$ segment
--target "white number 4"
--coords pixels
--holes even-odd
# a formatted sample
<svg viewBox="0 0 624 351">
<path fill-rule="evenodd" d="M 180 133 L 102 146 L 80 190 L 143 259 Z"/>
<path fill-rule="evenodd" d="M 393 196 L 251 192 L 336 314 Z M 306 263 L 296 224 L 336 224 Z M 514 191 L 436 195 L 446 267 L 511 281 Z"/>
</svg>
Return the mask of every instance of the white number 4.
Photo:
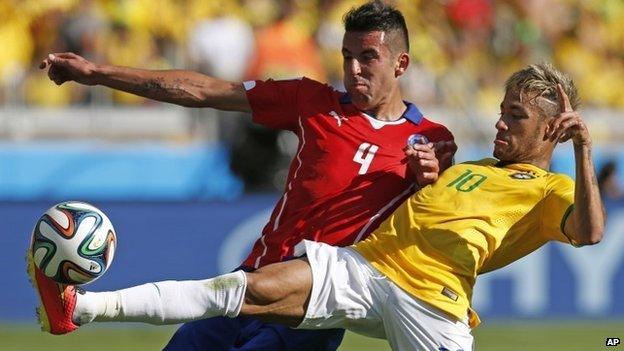
<svg viewBox="0 0 624 351">
<path fill-rule="evenodd" d="M 359 147 L 353 159 L 354 162 L 361 164 L 358 174 L 362 175 L 366 173 L 375 155 L 379 148 L 377 145 L 373 145 L 368 143 L 362 143 Z"/>
</svg>

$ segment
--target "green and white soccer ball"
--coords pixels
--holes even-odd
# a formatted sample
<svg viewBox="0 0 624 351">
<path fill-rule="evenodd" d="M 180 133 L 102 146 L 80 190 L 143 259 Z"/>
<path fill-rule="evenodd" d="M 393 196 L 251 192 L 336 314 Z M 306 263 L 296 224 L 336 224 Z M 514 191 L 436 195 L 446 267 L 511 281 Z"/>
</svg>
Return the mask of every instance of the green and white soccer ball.
<svg viewBox="0 0 624 351">
<path fill-rule="evenodd" d="M 87 203 L 75 201 L 70 201 L 57 204 L 49 209 L 39 218 L 32 233 L 31 250 L 34 263 L 44 274 L 59 283 L 76 285 L 92 282 L 104 274 L 113 260 L 116 244 L 116 235 L 112 224 L 108 218 L 101 210 Z"/>
</svg>

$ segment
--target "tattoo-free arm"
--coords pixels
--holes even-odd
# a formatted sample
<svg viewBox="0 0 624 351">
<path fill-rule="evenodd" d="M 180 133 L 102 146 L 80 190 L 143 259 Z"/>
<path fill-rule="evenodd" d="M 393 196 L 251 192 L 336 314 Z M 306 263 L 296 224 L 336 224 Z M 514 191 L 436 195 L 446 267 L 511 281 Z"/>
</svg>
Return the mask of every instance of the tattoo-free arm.
<svg viewBox="0 0 624 351">
<path fill-rule="evenodd" d="M 576 164 L 576 174 L 574 207 L 565 224 L 564 231 L 569 238 L 577 245 L 594 245 L 602 240 L 606 218 L 594 170 L 591 154 L 591 145 L 576 145 L 575 143 L 574 148 Z"/>
<path fill-rule="evenodd" d="M 564 142 L 571 139 L 574 147 L 576 174 L 574 202 L 574 208 L 568 217 L 563 229 L 566 235 L 577 245 L 594 245 L 602 240 L 606 220 L 606 216 L 602 202 L 595 174 L 591 153 L 592 143 L 588 129 L 579 112 L 573 110 L 568 97 L 562 86 L 558 84 L 557 89 L 561 114 L 556 117 L 548 128 L 550 140 L 554 142 Z"/>
</svg>

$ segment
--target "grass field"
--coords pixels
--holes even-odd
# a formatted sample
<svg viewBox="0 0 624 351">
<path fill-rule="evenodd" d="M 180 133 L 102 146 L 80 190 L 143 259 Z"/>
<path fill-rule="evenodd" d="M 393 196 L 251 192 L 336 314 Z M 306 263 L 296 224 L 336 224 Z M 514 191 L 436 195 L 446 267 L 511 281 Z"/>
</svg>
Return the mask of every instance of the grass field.
<svg viewBox="0 0 624 351">
<path fill-rule="evenodd" d="M 588 322 L 506 323 L 499 322 L 477 328 L 474 333 L 476 340 L 476 350 L 483 351 L 520 350 L 539 351 L 566 350 L 564 351 L 624 350 L 624 345 L 617 347 L 605 347 L 606 337 L 618 337 L 624 340 L 624 322 Z M 122 328 L 117 325 L 88 327 L 67 336 L 52 336 L 39 332 L 34 326 L 10 326 L 6 324 L 0 324 L 0 351 L 70 351 L 74 350 L 87 351 L 121 351 L 160 350 L 175 329 L 168 327 L 142 327 Z M 340 349 L 342 351 L 384 351 L 389 349 L 385 340 L 371 339 L 348 333 Z"/>
</svg>

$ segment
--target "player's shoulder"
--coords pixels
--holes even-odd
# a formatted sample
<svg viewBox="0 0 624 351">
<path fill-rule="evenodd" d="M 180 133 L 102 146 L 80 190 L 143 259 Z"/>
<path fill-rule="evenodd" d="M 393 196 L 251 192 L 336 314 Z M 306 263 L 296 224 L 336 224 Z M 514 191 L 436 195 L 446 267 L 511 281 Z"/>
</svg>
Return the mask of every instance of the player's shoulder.
<svg viewBox="0 0 624 351">
<path fill-rule="evenodd" d="M 498 160 L 494 158 L 484 158 L 479 160 L 466 161 L 459 164 L 462 165 L 482 166 L 486 167 L 494 167 L 498 162 Z"/>
<path fill-rule="evenodd" d="M 303 77 L 297 79 L 300 81 L 300 85 L 302 89 L 321 91 L 329 93 L 338 93 L 335 88 L 328 84 L 308 77 L 303 76 Z"/>
<path fill-rule="evenodd" d="M 559 190 L 570 191 L 574 189 L 575 183 L 573 179 L 569 175 L 561 173 L 549 172 L 547 173 L 546 182 L 547 180 L 546 186 L 548 190 Z"/>
<path fill-rule="evenodd" d="M 434 141 L 447 140 L 453 140 L 454 138 L 452 133 L 446 126 L 441 123 L 433 121 L 428 117 L 423 115 L 420 120 L 418 124 L 419 129 L 421 129 L 430 132 L 430 140 Z"/>
<path fill-rule="evenodd" d="M 311 78 L 303 76 L 291 79 L 269 80 L 265 81 L 263 86 L 265 91 L 278 90 L 283 94 L 290 95 L 294 97 L 304 116 L 312 116 L 319 112 L 326 113 L 330 111 L 338 109 L 340 104 L 340 98 L 344 93 L 336 90 L 334 87 Z"/>
<path fill-rule="evenodd" d="M 339 91 L 332 86 L 326 83 L 324 83 L 308 77 L 299 78 L 300 82 L 298 88 L 298 95 L 303 103 L 314 104 L 319 104 L 328 103 L 332 105 L 338 105 L 342 96 L 346 94 L 345 92 Z"/>
<path fill-rule="evenodd" d="M 419 124 L 423 126 L 427 126 L 429 128 L 436 128 L 447 129 L 444 125 L 438 122 L 436 122 L 432 120 L 428 117 L 423 115 L 419 123 Z"/>
<path fill-rule="evenodd" d="M 265 80 L 257 80 L 247 81 L 243 83 L 246 89 L 248 90 L 259 85 L 263 86 L 268 89 L 272 89 L 276 87 L 289 88 L 304 90 L 307 92 L 316 90 L 317 91 L 335 92 L 335 89 L 329 85 L 307 77 L 304 76 L 298 77 L 278 79 L 269 78 Z"/>
<path fill-rule="evenodd" d="M 443 174 L 453 177 L 457 176 L 459 174 L 463 174 L 468 171 L 468 172 L 478 174 L 487 174 L 492 171 L 489 168 L 495 167 L 497 160 L 490 158 L 483 158 L 485 159 L 471 161 L 467 161 L 455 164 L 445 171 Z"/>
<path fill-rule="evenodd" d="M 444 125 L 431 119 L 431 118 L 425 115 L 422 115 L 420 122 L 420 124 L 422 124 L 434 127 L 446 128 Z"/>
</svg>

